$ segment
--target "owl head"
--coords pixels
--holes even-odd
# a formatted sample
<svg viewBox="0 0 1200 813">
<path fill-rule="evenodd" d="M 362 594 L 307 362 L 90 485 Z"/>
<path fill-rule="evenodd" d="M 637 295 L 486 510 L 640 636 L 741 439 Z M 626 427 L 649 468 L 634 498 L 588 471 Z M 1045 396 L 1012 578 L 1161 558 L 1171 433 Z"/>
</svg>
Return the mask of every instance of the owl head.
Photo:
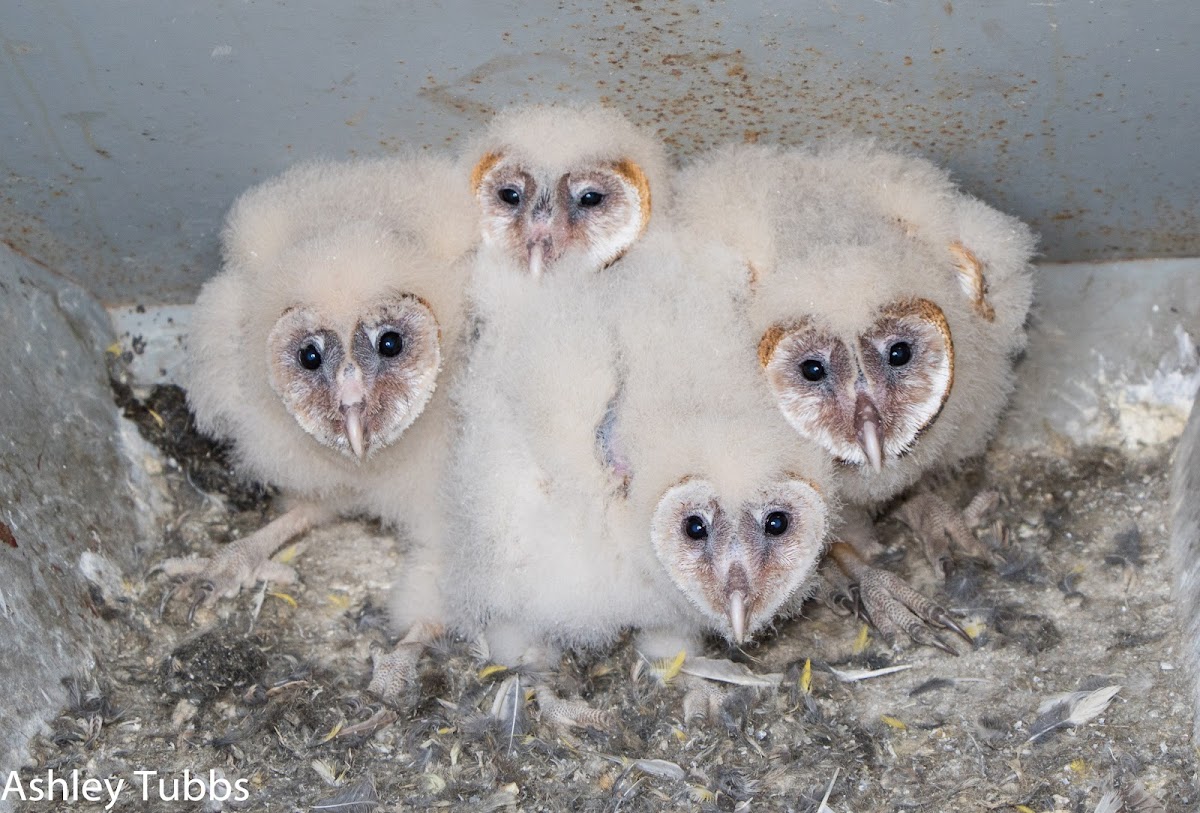
<svg viewBox="0 0 1200 813">
<path fill-rule="evenodd" d="M 715 629 L 738 645 L 766 624 L 812 573 L 824 547 L 828 518 L 827 504 L 813 484 L 798 476 L 782 474 L 743 495 L 724 493 L 714 480 L 700 475 L 691 477 L 668 489 L 661 497 L 653 513 L 651 536 L 656 556 L 674 582 Z"/>
<path fill-rule="evenodd" d="M 280 262 L 287 270 L 275 280 L 286 285 L 263 294 L 263 303 L 275 301 L 277 314 L 262 340 L 268 380 L 284 409 L 310 437 L 354 461 L 363 461 L 395 441 L 423 411 L 434 389 L 442 358 L 438 320 L 426 299 L 403 287 L 404 269 L 422 261 L 415 248 L 375 224 L 355 222 L 300 243 L 282 253 Z"/>
<path fill-rule="evenodd" d="M 555 105 L 513 108 L 498 115 L 475 148 L 470 182 L 482 216 L 482 237 L 484 244 L 498 251 L 509 263 L 535 277 L 552 271 L 565 258 L 573 258 L 590 270 L 604 269 L 621 257 L 648 228 L 654 207 L 661 206 L 666 193 L 661 182 L 666 164 L 660 147 L 617 112 L 602 108 Z"/>
<path fill-rule="evenodd" d="M 903 457 L 939 416 L 954 385 L 954 343 L 945 314 L 931 299 L 900 298 L 880 305 L 861 327 L 835 330 L 822 323 L 818 314 L 794 322 L 773 325 L 764 333 L 759 346 L 760 359 L 769 385 L 785 417 L 799 433 L 817 441 L 835 458 L 847 464 L 881 472 L 884 466 Z"/>
</svg>

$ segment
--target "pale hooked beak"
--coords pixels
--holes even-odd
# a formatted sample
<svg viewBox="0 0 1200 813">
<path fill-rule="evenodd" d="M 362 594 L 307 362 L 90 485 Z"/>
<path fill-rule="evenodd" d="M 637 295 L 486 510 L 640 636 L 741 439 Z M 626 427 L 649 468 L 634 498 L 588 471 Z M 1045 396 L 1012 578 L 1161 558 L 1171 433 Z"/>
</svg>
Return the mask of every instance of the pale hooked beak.
<svg viewBox="0 0 1200 813">
<path fill-rule="evenodd" d="M 355 456 L 361 461 L 365 453 L 364 432 L 361 403 L 343 407 L 344 415 L 344 432 L 348 443 Z"/>
<path fill-rule="evenodd" d="M 528 268 L 531 276 L 535 278 L 539 278 L 543 270 L 546 243 L 543 241 L 536 241 L 529 248 Z"/>
<path fill-rule="evenodd" d="M 539 202 L 534 208 L 527 226 L 526 247 L 528 254 L 528 269 L 531 276 L 537 279 L 545 270 L 546 266 L 555 261 L 557 239 L 561 237 L 561 218 L 554 213 L 549 203 Z"/>
<path fill-rule="evenodd" d="M 854 423 L 858 442 L 871 467 L 876 473 L 881 472 L 883 461 L 881 420 L 877 409 L 869 397 L 863 394 L 859 394 L 855 406 Z"/>
<path fill-rule="evenodd" d="M 340 392 L 340 409 L 343 415 L 344 431 L 347 442 L 359 462 L 365 457 L 365 430 L 364 426 L 365 406 L 365 390 L 357 370 L 352 366 L 343 374 Z"/>
<path fill-rule="evenodd" d="M 746 617 L 744 592 L 735 589 L 729 596 L 728 616 L 733 634 L 734 642 L 740 645 L 745 641 L 745 627 Z"/>
</svg>

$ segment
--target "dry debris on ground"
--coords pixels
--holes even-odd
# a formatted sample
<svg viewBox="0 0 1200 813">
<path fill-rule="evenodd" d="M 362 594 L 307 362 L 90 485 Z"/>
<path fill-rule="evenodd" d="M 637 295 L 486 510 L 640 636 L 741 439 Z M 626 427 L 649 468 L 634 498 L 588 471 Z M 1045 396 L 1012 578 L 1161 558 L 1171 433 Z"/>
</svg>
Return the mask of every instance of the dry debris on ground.
<svg viewBox="0 0 1200 813">
<path fill-rule="evenodd" d="M 406 811 L 427 809 L 556 811 L 763 810 L 832 811 L 1061 811 L 1195 809 L 1190 710 L 1172 610 L 1166 543 L 1167 450 L 1131 457 L 1110 450 L 1065 448 L 1036 455 L 997 451 L 936 490 L 961 505 L 982 488 L 997 489 L 1004 499 L 981 538 L 996 554 L 994 567 L 962 562 L 941 585 L 900 523 L 882 520 L 887 566 L 947 605 L 974 635 L 976 646 L 954 658 L 928 647 L 892 646 L 816 602 L 750 649 L 730 653 L 714 643 L 712 657 L 731 657 L 755 673 L 780 675 L 771 688 L 731 685 L 716 697 L 714 719 L 683 720 L 684 681 L 673 664 L 644 664 L 627 641 L 612 652 L 575 654 L 549 681 L 560 697 L 582 698 L 613 713 L 609 730 L 559 730 L 539 721 L 529 677 L 489 663 L 469 642 L 442 640 L 422 662 L 421 683 L 395 708 L 366 693 L 372 655 L 390 645 L 381 604 L 404 555 L 388 532 L 371 523 L 345 522 L 313 532 L 299 545 L 300 586 L 255 590 L 189 621 L 189 590 L 144 573 L 128 574 L 126 594 L 95 591 L 96 606 L 122 639 L 94 671 L 71 680 L 72 702 L 34 745 L 35 766 L 21 772 L 26 778 L 78 768 L 100 778 L 156 770 L 167 794 L 183 774 L 245 782 L 248 801 L 198 804 L 131 797 L 116 810 Z M 159 387 L 144 400 L 118 390 L 118 401 L 162 453 L 160 482 L 173 507 L 155 552 L 159 558 L 204 553 L 263 524 L 270 496 L 232 480 L 219 450 L 195 439 L 177 388 Z M 505 724 L 488 715 L 500 690 L 511 693 Z M 860 681 L 848 677 L 892 666 L 907 667 Z M 103 810 L 100 802 L 75 804 L 75 811 Z"/>
</svg>

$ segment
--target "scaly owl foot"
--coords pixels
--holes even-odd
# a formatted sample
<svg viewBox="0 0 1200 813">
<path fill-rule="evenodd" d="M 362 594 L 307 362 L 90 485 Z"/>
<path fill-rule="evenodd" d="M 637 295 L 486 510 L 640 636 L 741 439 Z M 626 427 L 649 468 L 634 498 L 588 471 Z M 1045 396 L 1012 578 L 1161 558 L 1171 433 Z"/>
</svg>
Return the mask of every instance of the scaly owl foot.
<svg viewBox="0 0 1200 813">
<path fill-rule="evenodd" d="M 830 547 L 830 556 L 857 587 L 860 606 L 868 621 L 891 643 L 901 631 L 917 644 L 932 646 L 953 655 L 959 653 L 932 629 L 950 630 L 968 643 L 972 643 L 971 637 L 949 614 L 944 608 L 919 593 L 895 575 L 871 566 L 848 543 L 836 542 Z"/>
<path fill-rule="evenodd" d="M 331 518 L 333 514 L 322 506 L 304 505 L 292 509 L 249 536 L 226 545 L 220 552 L 210 557 L 166 559 L 150 571 L 160 571 L 171 577 L 183 577 L 195 595 L 189 618 L 202 606 L 210 606 L 220 599 L 234 598 L 244 589 L 253 587 L 258 581 L 272 581 L 290 585 L 298 579 L 295 569 L 269 558 L 292 538 Z"/>
<path fill-rule="evenodd" d="M 976 537 L 972 529 L 998 504 L 999 494 L 987 490 L 978 494 L 963 512 L 954 509 L 938 496 L 931 493 L 918 494 L 909 499 L 894 512 L 894 516 L 910 528 L 916 535 L 928 560 L 940 579 L 946 578 L 952 559 L 952 550 L 986 563 L 993 559 L 992 553 Z"/>
</svg>

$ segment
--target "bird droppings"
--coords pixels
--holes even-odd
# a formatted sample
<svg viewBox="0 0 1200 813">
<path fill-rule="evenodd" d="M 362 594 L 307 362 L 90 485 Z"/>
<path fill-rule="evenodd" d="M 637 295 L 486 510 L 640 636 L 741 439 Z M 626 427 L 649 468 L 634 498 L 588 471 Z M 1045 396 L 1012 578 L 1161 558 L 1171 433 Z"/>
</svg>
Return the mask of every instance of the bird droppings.
<svg viewBox="0 0 1200 813">
<path fill-rule="evenodd" d="M 612 715 L 609 729 L 561 729 L 541 719 L 531 676 L 487 664 L 471 641 L 439 639 L 420 663 L 419 680 L 394 708 L 367 693 L 372 654 L 391 648 L 379 610 L 404 549 L 376 524 L 344 521 L 308 534 L 297 561 L 301 584 L 248 591 L 188 621 L 189 604 L 162 575 L 126 574 L 133 599 L 112 604 L 105 616 L 120 640 L 106 658 L 70 681 L 70 704 L 34 744 L 25 778 L 78 767 L 89 776 L 132 776 L 137 769 L 245 780 L 250 799 L 209 809 L 367 810 L 816 811 L 828 791 L 828 810 L 1095 810 L 1107 793 L 1157 801 L 1170 810 L 1196 807 L 1190 699 L 1184 671 L 1159 668 L 1178 659 L 1165 540 L 1168 447 L 1147 455 L 1077 447 L 1062 456 L 996 451 L 935 488 L 950 503 L 964 505 L 982 489 L 1000 491 L 1001 501 L 978 536 L 995 555 L 997 567 L 959 562 L 943 589 L 902 523 L 882 520 L 886 566 L 947 605 L 976 639 L 955 658 L 930 648 L 890 647 L 873 634 L 856 650 L 860 624 L 814 602 L 755 645 L 734 653 L 713 642 L 710 658 L 731 658 L 757 675 L 777 675 L 771 688 L 724 685 L 711 718 L 684 719 L 683 700 L 689 677 L 667 664 L 648 669 L 627 638 L 613 651 L 566 656 L 548 686 L 560 699 L 583 699 Z M 222 541 L 253 530 L 264 522 L 261 500 L 238 503 L 239 488 L 213 446 L 193 433 L 179 390 L 141 392 L 117 386 L 117 399 L 163 455 L 155 474 L 174 504 L 161 530 L 160 557 L 209 553 Z M 511 707 L 504 721 L 488 716 L 500 691 L 510 692 Z M 176 811 L 180 802 L 140 801 L 128 810 Z M 850 683 L 838 676 L 903 667 Z M 103 810 L 105 802 L 80 802 L 72 810 Z M 195 473 L 210 472 L 202 488 Z"/>
</svg>

